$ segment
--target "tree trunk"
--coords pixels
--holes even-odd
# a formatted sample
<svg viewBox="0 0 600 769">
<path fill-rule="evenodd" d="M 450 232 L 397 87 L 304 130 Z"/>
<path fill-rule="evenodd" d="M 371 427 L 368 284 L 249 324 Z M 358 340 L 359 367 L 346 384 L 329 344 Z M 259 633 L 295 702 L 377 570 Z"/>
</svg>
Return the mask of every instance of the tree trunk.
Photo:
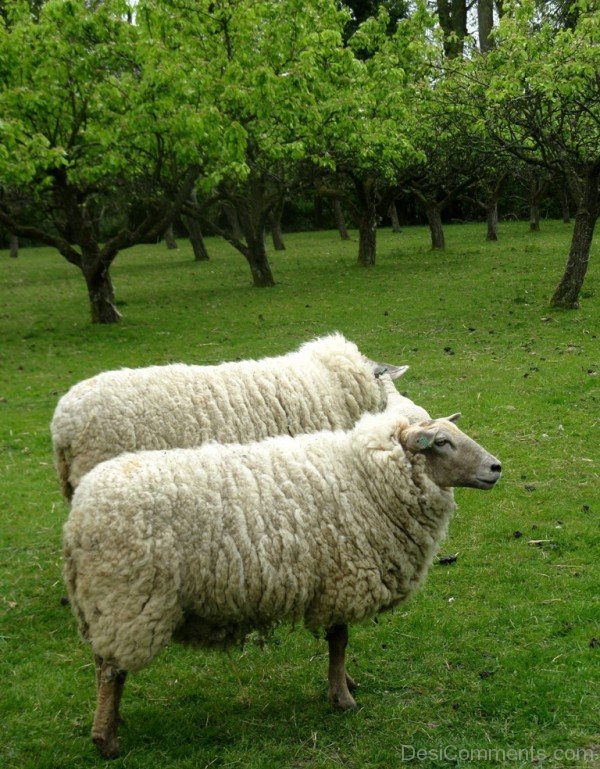
<svg viewBox="0 0 600 769">
<path fill-rule="evenodd" d="M 432 250 L 445 250 L 445 240 L 439 206 L 435 204 L 430 204 L 426 206 L 426 213 L 431 235 Z"/>
<path fill-rule="evenodd" d="M 395 201 L 392 201 L 389 208 L 389 214 L 391 219 L 392 225 L 392 231 L 395 233 L 400 233 L 401 229 L 399 220 Z"/>
<path fill-rule="evenodd" d="M 552 306 L 573 309 L 579 308 L 578 298 L 588 266 L 591 246 L 596 222 L 600 211 L 599 198 L 599 174 L 595 173 L 586 177 L 576 216 L 569 256 L 563 276 L 551 300 Z"/>
<path fill-rule="evenodd" d="M 18 236 L 12 233 L 10 235 L 10 258 L 17 258 L 19 250 L 19 243 Z"/>
<path fill-rule="evenodd" d="M 373 201 L 369 201 L 366 210 L 360 218 L 359 223 L 359 244 L 358 263 L 363 266 L 374 266 L 376 259 L 377 214 L 375 205 Z"/>
<path fill-rule="evenodd" d="M 540 174 L 536 174 L 532 179 L 530 191 L 530 231 L 536 232 L 540 231 L 540 212 L 541 202 L 547 190 L 548 182 L 546 178 Z"/>
<path fill-rule="evenodd" d="M 477 7 L 478 28 L 479 46 L 482 53 L 489 51 L 492 47 L 491 37 L 491 33 L 493 29 L 494 16 L 493 9 L 493 0 L 478 0 Z"/>
<path fill-rule="evenodd" d="M 193 249 L 195 261 L 204 261 L 209 260 L 209 256 L 203 237 L 202 231 L 199 223 L 192 217 L 185 217 L 183 220 L 188 232 L 190 241 Z"/>
<path fill-rule="evenodd" d="M 264 238 L 261 232 L 260 237 L 249 239 L 246 237 L 248 248 L 245 254 L 250 267 L 254 286 L 259 287 L 270 287 L 275 285 L 275 283 L 264 245 Z"/>
<path fill-rule="evenodd" d="M 487 232 L 486 241 L 498 241 L 498 205 L 496 200 L 487 208 Z"/>
<path fill-rule="evenodd" d="M 456 58 L 463 56 L 464 44 L 464 40 L 467 35 L 467 5 L 466 0 L 437 0 L 437 6 L 439 22 L 444 34 L 444 53 L 449 58 Z"/>
<path fill-rule="evenodd" d="M 283 210 L 283 206 L 277 206 L 271 213 L 269 218 L 270 222 L 273 245 L 276 251 L 280 251 L 285 250 L 285 246 L 282 235 L 281 222 Z"/>
<path fill-rule="evenodd" d="M 231 203 L 225 203 L 223 207 L 232 236 L 237 240 L 242 240 L 242 232 L 237 211 Z"/>
<path fill-rule="evenodd" d="M 265 248 L 265 232 L 268 213 L 262 213 L 259 198 L 250 200 L 239 209 L 239 220 L 246 244 L 242 251 L 250 266 L 254 287 L 273 287 L 275 283 Z"/>
<path fill-rule="evenodd" d="M 94 269 L 84 270 L 84 275 L 86 282 L 91 308 L 91 314 L 92 322 L 103 324 L 115 323 L 120 320 L 121 316 L 114 304 L 114 291 L 108 267 L 101 267 Z"/>
<path fill-rule="evenodd" d="M 540 232 L 540 205 L 538 199 L 533 199 L 530 204 L 530 231 L 535 232 Z"/>
<path fill-rule="evenodd" d="M 96 217 L 94 221 L 94 228 L 95 236 L 98 242 L 104 241 L 104 223 L 106 212 L 106 206 L 101 206 Z"/>
<path fill-rule="evenodd" d="M 164 234 L 164 238 L 166 243 L 169 250 L 174 250 L 178 248 L 177 241 L 176 242 L 172 223 L 167 228 Z"/>
<path fill-rule="evenodd" d="M 336 226 L 339 232 L 340 236 L 342 240 L 349 240 L 349 235 L 346 226 L 344 215 L 342 209 L 341 203 L 339 199 L 335 198 L 333 201 L 333 208 Z"/>
<path fill-rule="evenodd" d="M 562 219 L 563 223 L 568 224 L 570 223 L 570 205 L 568 187 L 566 181 L 560 185 L 560 199 L 562 214 Z"/>
</svg>

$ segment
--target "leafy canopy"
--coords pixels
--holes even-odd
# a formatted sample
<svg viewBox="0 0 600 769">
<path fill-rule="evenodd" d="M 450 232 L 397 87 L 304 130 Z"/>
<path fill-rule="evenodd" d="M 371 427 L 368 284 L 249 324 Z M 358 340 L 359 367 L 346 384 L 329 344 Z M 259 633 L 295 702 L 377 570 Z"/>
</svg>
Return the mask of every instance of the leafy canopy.
<svg viewBox="0 0 600 769">
<path fill-rule="evenodd" d="M 489 55 L 484 65 L 489 122 L 521 156 L 542 162 L 549 167 L 583 169 L 588 165 L 598 163 L 600 159 L 600 17 L 594 2 L 581 0 L 576 4 L 578 12 L 576 22 L 572 27 L 559 28 L 548 18 L 538 19 L 533 2 L 523 2 L 503 18 L 497 34 L 497 47 Z"/>
<path fill-rule="evenodd" d="M 29 185 L 39 194 L 50 188 L 57 169 L 65 169 L 69 184 L 82 190 L 108 190 L 115 184 L 151 177 L 156 186 L 171 181 L 188 163 L 204 161 L 208 171 L 239 162 L 244 136 L 240 125 L 223 119 L 200 68 L 193 80 L 188 80 L 172 51 L 151 36 L 145 25 L 128 23 L 125 2 L 108 0 L 92 8 L 78 0 L 50 0 L 41 10 L 38 21 L 25 12 L 0 29 L 0 184 L 9 187 Z"/>
</svg>

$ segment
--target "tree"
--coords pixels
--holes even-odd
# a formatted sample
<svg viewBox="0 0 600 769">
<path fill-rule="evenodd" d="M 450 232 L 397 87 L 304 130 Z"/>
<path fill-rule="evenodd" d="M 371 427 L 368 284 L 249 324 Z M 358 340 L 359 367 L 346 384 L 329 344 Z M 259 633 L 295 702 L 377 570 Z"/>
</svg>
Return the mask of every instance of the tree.
<svg viewBox="0 0 600 769">
<path fill-rule="evenodd" d="M 246 136 L 244 164 L 248 174 L 242 178 L 236 169 L 222 174 L 216 195 L 200 197 L 201 205 L 186 207 L 186 214 L 199 218 L 203 226 L 224 237 L 247 259 L 255 287 L 272 286 L 274 281 L 265 246 L 265 229 L 281 207 L 286 196 L 306 182 L 296 172 L 298 165 L 307 159 L 315 136 L 323 123 L 322 95 L 331 77 L 331 69 L 343 64 L 342 34 L 347 15 L 334 0 L 259 2 L 252 0 L 168 0 L 154 5 L 155 14 L 163 12 L 162 23 L 169 28 L 172 42 L 185 51 L 190 63 L 201 61 L 210 76 L 220 110 L 227 119 L 242 124 Z M 228 203 L 228 213 L 235 211 L 241 232 L 237 233 L 231 218 L 224 222 L 207 216 L 206 201 L 216 204 Z"/>
<path fill-rule="evenodd" d="M 421 5 L 410 18 L 400 21 L 393 34 L 389 35 L 389 17 L 385 9 L 380 9 L 378 16 L 363 23 L 349 42 L 355 54 L 329 81 L 329 90 L 323 98 L 323 127 L 315 138 L 313 157 L 321 160 L 315 175 L 319 194 L 344 203 L 359 226 L 358 264 L 371 267 L 376 262 L 376 230 L 380 217 L 386 214 L 397 190 L 398 181 L 407 167 L 421 158 L 414 145 L 414 137 L 418 130 L 416 105 L 420 82 L 428 77 L 430 46 L 426 36 L 431 19 Z"/>
<path fill-rule="evenodd" d="M 419 99 L 415 102 L 417 128 L 413 138 L 420 160 L 406 171 L 402 186 L 414 194 L 424 209 L 430 230 L 432 250 L 441 250 L 446 247 L 442 223 L 442 215 L 445 209 L 471 191 L 479 180 L 485 178 L 492 151 L 483 127 L 474 119 L 465 96 L 465 88 L 459 77 L 466 65 L 461 59 L 448 60 L 438 56 L 437 77 L 423 82 L 419 92 Z"/>
<path fill-rule="evenodd" d="M 189 196 L 201 171 L 210 180 L 211 167 L 206 155 L 217 154 L 223 164 L 238 158 L 242 132 L 239 126 L 222 125 L 217 108 L 210 101 L 210 89 L 199 75 L 194 83 L 183 80 L 176 56 L 142 24 L 128 24 L 123 3 L 108 1 L 93 5 L 79 0 L 51 0 L 41 8 L 38 20 L 25 10 L 0 28 L 0 220 L 13 233 L 53 246 L 82 273 L 87 285 L 93 322 L 110 323 L 119 320 L 110 273 L 110 266 L 120 250 L 162 234 Z M 94 211 L 118 199 L 122 211 L 121 225 L 101 242 Z M 134 206 L 146 213 L 133 227 L 128 220 Z"/>
<path fill-rule="evenodd" d="M 497 46 L 484 61 L 482 82 L 486 83 L 486 99 L 483 117 L 499 142 L 515 156 L 535 166 L 550 170 L 554 175 L 565 176 L 577 208 L 571 245 L 563 276 L 551 300 L 554 306 L 576 309 L 588 264 L 593 233 L 600 210 L 599 192 L 600 174 L 600 16 L 592 2 L 581 0 L 572 4 L 571 22 L 566 28 L 558 28 L 549 17 L 539 20 L 532 2 L 525 2 L 511 14 L 506 13 L 499 26 Z"/>
</svg>

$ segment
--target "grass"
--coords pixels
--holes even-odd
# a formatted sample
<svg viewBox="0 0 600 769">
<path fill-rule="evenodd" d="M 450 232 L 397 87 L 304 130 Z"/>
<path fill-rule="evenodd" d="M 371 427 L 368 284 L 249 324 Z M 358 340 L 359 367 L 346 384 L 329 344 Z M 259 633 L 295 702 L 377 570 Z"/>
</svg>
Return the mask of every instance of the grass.
<svg viewBox="0 0 600 769">
<path fill-rule="evenodd" d="M 503 224 L 499 243 L 485 243 L 481 224 L 447 227 L 448 251 L 431 254 L 424 228 L 379 233 L 378 265 L 368 272 L 355 266 L 356 242 L 342 243 L 333 232 L 288 235 L 286 252 L 271 255 L 277 284 L 273 289 L 252 289 L 246 262 L 225 244 L 210 240 L 211 263 L 193 263 L 190 247 L 140 246 L 120 255 L 112 270 L 124 322 L 111 328 L 90 325 L 83 279 L 64 259 L 47 249 L 24 249 L 16 261 L 0 252 L 0 766 L 4 769 L 76 769 L 103 765 L 89 739 L 95 695 L 90 652 L 77 637 L 70 611 L 61 605 L 60 530 L 68 511 L 59 494 L 52 465 L 48 425 L 58 397 L 77 381 L 104 369 L 178 361 L 214 363 L 224 359 L 282 353 L 320 332 L 340 329 L 372 358 L 412 365 L 399 388 L 437 416 L 462 410 L 462 427 L 502 460 L 506 476 L 495 491 L 457 490 L 459 508 L 442 553 L 459 553 L 454 566 L 434 565 L 423 589 L 403 608 L 350 631 L 349 670 L 361 683 L 356 713 L 332 713 L 326 700 L 326 644 L 305 632 L 282 627 L 264 651 L 251 644 L 228 655 L 200 653 L 172 645 L 151 667 L 131 677 L 124 696 L 123 754 L 112 766 L 151 769 L 218 767 L 360 768 L 422 766 L 600 767 L 600 680 L 598 473 L 599 250 L 595 245 L 580 311 L 550 311 L 547 302 L 563 270 L 571 228 L 547 222 L 536 235 L 521 223 Z"/>
</svg>

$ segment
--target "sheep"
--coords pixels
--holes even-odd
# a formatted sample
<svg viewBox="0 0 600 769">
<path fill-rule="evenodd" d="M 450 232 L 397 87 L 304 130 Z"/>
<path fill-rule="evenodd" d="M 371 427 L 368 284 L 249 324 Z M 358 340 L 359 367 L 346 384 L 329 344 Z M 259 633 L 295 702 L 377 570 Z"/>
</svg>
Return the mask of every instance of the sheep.
<svg viewBox="0 0 600 769">
<path fill-rule="evenodd" d="M 82 477 L 98 463 L 129 451 L 194 447 L 210 440 L 246 443 L 281 434 L 293 435 L 328 429 L 349 429 L 364 412 L 385 408 L 385 393 L 377 379 L 384 370 L 395 380 L 409 368 L 376 363 L 362 356 L 355 344 L 336 332 L 304 344 L 296 351 L 283 356 L 205 366 L 177 364 L 105 372 L 76 384 L 59 401 L 51 423 L 52 442 L 59 483 L 63 495 L 68 501 Z"/>
<path fill-rule="evenodd" d="M 349 623 L 363 621 L 406 600 L 423 580 L 455 507 L 452 486 L 492 489 L 502 473 L 499 461 L 458 429 L 454 423 L 459 415 L 412 424 L 395 407 L 393 398 L 384 413 L 364 415 L 351 431 L 326 431 L 294 437 L 281 436 L 250 444 L 206 444 L 199 448 L 127 453 L 97 466 L 83 478 L 73 496 L 70 514 L 63 531 L 64 578 L 81 635 L 91 645 L 96 665 L 98 698 L 91 736 L 105 758 L 118 755 L 119 704 L 127 673 L 146 667 L 171 639 L 199 647 L 228 647 L 253 630 L 264 631 L 279 622 L 302 623 L 311 631 L 325 629 L 329 648 L 329 700 L 340 709 L 356 707 L 344 661 Z"/>
</svg>

